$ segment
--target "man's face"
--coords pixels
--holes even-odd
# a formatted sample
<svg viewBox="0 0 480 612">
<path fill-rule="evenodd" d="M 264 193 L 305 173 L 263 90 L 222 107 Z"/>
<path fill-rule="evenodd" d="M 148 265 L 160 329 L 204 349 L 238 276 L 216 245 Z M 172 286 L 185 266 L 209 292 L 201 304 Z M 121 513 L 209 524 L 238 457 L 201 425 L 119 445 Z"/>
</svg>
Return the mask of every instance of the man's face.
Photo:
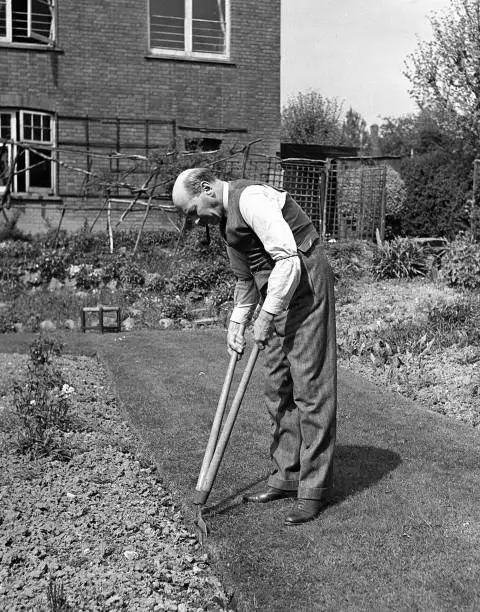
<svg viewBox="0 0 480 612">
<path fill-rule="evenodd" d="M 219 224 L 224 212 L 223 207 L 211 185 L 205 181 L 202 184 L 202 192 L 197 196 L 193 197 L 190 201 L 188 212 L 188 216 L 194 219 L 195 223 L 203 226 L 210 225 L 217 225 Z"/>
</svg>

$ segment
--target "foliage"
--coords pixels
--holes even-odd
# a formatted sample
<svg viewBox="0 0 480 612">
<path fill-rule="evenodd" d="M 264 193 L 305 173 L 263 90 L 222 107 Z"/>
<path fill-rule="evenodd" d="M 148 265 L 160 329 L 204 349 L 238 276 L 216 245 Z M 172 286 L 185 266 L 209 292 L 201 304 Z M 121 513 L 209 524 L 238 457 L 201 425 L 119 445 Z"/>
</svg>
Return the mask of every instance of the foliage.
<svg viewBox="0 0 480 612">
<path fill-rule="evenodd" d="M 472 158 L 467 155 L 453 155 L 449 152 L 438 149 L 404 160 L 402 165 L 401 174 L 404 180 L 407 193 L 407 202 L 401 221 L 401 231 L 402 235 L 419 236 L 439 236 L 451 239 L 460 231 L 469 227 L 470 220 L 467 203 L 468 195 L 471 191 L 472 179 Z"/>
<path fill-rule="evenodd" d="M 380 147 L 384 155 L 390 155 L 408 157 L 438 150 L 447 151 L 457 148 L 463 143 L 449 134 L 440 126 L 434 113 L 425 109 L 416 114 L 411 114 L 396 118 L 390 117 L 385 118 L 380 126 Z"/>
<path fill-rule="evenodd" d="M 429 268 L 429 261 L 423 249 L 411 239 L 398 237 L 390 242 L 386 242 L 378 247 L 374 254 L 372 265 L 372 270 L 373 276 L 377 279 L 400 278 L 411 278 L 417 276 L 425 276 Z"/>
<path fill-rule="evenodd" d="M 399 216 L 404 211 L 407 201 L 407 192 L 405 183 L 400 174 L 390 166 L 386 166 L 386 188 L 385 211 L 386 215 Z"/>
<path fill-rule="evenodd" d="M 68 430 L 70 422 L 70 397 L 74 390 L 66 383 L 60 370 L 56 368 L 53 360 L 61 351 L 60 345 L 48 337 L 41 336 L 30 345 L 30 359 L 25 378 L 14 381 L 13 388 L 13 415 L 17 423 L 15 445 L 18 451 L 32 459 L 48 455 L 52 455 L 58 458 L 67 458 L 68 454 L 61 437 L 61 432 Z"/>
<path fill-rule="evenodd" d="M 17 227 L 18 217 L 13 217 L 5 222 L 0 229 L 0 242 L 7 241 L 13 241 L 28 242 L 31 240 L 31 236 L 25 233 Z"/>
<path fill-rule="evenodd" d="M 344 145 L 357 147 L 365 155 L 371 154 L 371 147 L 370 136 L 365 119 L 356 111 L 349 107 L 344 119 L 342 129 L 342 137 L 341 144 Z"/>
<path fill-rule="evenodd" d="M 455 344 L 480 346 L 480 295 L 473 293 L 467 293 L 458 300 L 452 303 L 436 305 L 428 312 L 428 325 L 435 337 L 437 346 L 447 347 Z"/>
<path fill-rule="evenodd" d="M 415 371 L 422 372 L 424 365 L 424 361 L 433 351 L 445 349 L 452 346 L 461 347 L 473 347 L 469 354 L 470 363 L 477 362 L 480 353 L 474 347 L 480 347 L 480 296 L 472 293 L 461 297 L 452 303 L 431 304 L 426 315 L 410 320 L 395 320 L 387 325 L 383 324 L 375 324 L 363 326 L 353 326 L 340 331 L 338 340 L 339 354 L 348 359 L 355 356 L 364 361 L 368 361 L 376 367 L 383 369 L 387 380 L 402 384 L 405 391 L 411 388 L 410 374 Z"/>
<path fill-rule="evenodd" d="M 335 98 L 331 99 L 326 98 L 316 91 L 312 90 L 304 93 L 300 92 L 289 100 L 282 110 L 282 137 L 283 141 L 305 144 L 322 144 L 339 145 L 342 140 L 342 103 Z"/>
<path fill-rule="evenodd" d="M 63 281 L 66 275 L 66 267 L 68 262 L 68 258 L 64 252 L 54 250 L 50 253 L 44 252 L 37 262 L 36 267 L 40 272 L 42 281 L 46 283 L 50 282 L 54 278 L 60 281 Z"/>
<path fill-rule="evenodd" d="M 207 296 L 214 288 L 218 293 L 220 289 L 224 290 L 226 294 L 230 294 L 233 283 L 233 275 L 227 263 L 215 260 L 211 262 L 198 262 L 194 260 L 179 268 L 168 281 L 167 285 L 167 289 L 170 293 L 184 295 L 189 294 L 191 299 L 201 299 Z"/>
<path fill-rule="evenodd" d="M 360 278 L 368 273 L 371 263 L 373 255 L 373 249 L 371 244 L 360 240 L 352 240 L 350 241 L 331 242 L 326 244 L 326 253 L 337 280 L 343 279 Z"/>
<path fill-rule="evenodd" d="M 450 245 L 442 260 L 441 273 L 450 285 L 464 289 L 478 289 L 480 286 L 480 243 L 474 241 L 471 235 L 467 233 L 460 233 Z"/>
<path fill-rule="evenodd" d="M 65 594 L 64 585 L 62 581 L 57 584 L 56 579 L 51 576 L 47 588 L 47 600 L 49 608 L 49 612 L 71 612 L 72 608 L 69 604 Z"/>
<path fill-rule="evenodd" d="M 430 20 L 433 31 L 433 40 L 419 42 L 415 53 L 411 54 L 407 61 L 405 74 L 411 84 L 411 93 L 421 108 L 431 109 L 435 112 L 439 123 L 445 131 L 468 140 L 476 147 L 478 143 L 478 125 L 480 118 L 480 82 L 478 68 L 480 60 L 480 0 L 451 0 L 449 7 L 443 13 L 434 13 Z"/>
</svg>

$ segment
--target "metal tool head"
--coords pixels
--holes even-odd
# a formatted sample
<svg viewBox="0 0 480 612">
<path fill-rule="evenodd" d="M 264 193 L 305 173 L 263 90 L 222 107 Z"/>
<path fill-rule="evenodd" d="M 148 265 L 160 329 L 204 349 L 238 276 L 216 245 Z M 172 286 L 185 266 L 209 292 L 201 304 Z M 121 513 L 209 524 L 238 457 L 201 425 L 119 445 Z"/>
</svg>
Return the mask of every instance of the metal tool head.
<svg viewBox="0 0 480 612">
<path fill-rule="evenodd" d="M 197 537 L 201 546 L 203 547 L 205 538 L 208 536 L 208 527 L 205 521 L 204 521 L 202 513 L 203 507 L 197 506 L 197 512 L 195 521 L 196 531 Z"/>
</svg>

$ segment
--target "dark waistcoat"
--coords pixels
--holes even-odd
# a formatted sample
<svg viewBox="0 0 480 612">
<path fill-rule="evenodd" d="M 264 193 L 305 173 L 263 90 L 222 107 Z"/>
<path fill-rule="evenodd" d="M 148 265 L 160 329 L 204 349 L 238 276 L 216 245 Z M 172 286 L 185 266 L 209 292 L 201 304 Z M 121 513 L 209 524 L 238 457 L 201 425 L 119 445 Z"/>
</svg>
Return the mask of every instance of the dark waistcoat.
<svg viewBox="0 0 480 612">
<path fill-rule="evenodd" d="M 227 219 L 222 232 L 228 245 L 245 256 L 249 267 L 254 276 L 258 273 L 265 273 L 273 268 L 274 262 L 270 255 L 266 252 L 261 241 L 244 220 L 240 212 L 239 204 L 241 195 L 245 188 L 252 185 L 264 185 L 264 183 L 241 179 L 229 182 L 228 208 Z M 319 237 L 310 219 L 292 197 L 287 193 L 282 213 L 293 234 L 299 252 L 307 252 Z"/>
</svg>

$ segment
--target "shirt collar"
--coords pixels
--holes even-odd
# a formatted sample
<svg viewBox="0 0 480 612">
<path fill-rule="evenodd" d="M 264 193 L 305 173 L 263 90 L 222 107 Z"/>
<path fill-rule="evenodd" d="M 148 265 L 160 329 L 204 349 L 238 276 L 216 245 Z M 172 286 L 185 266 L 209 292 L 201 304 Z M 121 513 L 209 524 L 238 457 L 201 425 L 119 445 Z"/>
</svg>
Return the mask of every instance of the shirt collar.
<svg viewBox="0 0 480 612">
<path fill-rule="evenodd" d="M 228 209 L 229 189 L 229 187 L 228 182 L 225 181 L 223 185 L 223 204 L 225 209 Z"/>
</svg>

